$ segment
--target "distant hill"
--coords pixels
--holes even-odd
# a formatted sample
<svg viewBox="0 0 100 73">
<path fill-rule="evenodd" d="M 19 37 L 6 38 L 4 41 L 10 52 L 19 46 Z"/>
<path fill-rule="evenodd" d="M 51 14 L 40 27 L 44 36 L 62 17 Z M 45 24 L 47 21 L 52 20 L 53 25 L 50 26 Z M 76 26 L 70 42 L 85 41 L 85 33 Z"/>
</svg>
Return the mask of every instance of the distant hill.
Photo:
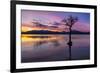
<svg viewBox="0 0 100 73">
<path fill-rule="evenodd" d="M 75 30 L 72 30 L 72 34 L 90 34 L 90 32 L 83 32 Z M 68 31 L 68 33 L 69 33 L 69 32 Z"/>
<path fill-rule="evenodd" d="M 22 34 L 69 34 L 69 32 L 57 32 L 45 30 L 31 30 L 33 31 L 22 32 Z M 72 34 L 91 34 L 88 32 L 84 32 L 73 30 L 72 29 Z"/>
</svg>

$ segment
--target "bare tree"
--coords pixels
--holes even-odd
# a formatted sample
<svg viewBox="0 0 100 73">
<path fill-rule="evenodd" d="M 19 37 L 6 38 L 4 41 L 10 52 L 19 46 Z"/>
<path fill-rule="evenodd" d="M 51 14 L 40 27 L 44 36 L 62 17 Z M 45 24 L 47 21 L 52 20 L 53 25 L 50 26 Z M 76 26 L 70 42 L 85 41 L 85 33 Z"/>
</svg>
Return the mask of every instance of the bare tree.
<svg viewBox="0 0 100 73">
<path fill-rule="evenodd" d="M 78 21 L 78 17 L 75 17 L 71 15 L 69 16 L 68 17 L 68 18 L 63 19 L 62 22 L 64 22 L 67 27 L 68 25 L 69 29 L 69 40 L 68 45 L 71 46 L 72 46 L 71 36 L 72 26 Z"/>
</svg>

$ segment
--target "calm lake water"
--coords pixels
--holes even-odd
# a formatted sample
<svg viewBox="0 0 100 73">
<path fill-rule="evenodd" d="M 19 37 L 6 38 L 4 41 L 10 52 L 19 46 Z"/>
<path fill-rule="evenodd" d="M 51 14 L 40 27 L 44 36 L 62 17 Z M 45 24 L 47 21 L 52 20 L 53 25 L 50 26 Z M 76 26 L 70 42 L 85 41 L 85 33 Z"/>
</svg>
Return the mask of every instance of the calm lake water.
<svg viewBox="0 0 100 73">
<path fill-rule="evenodd" d="M 22 44 L 21 48 L 22 46 L 21 53 L 21 61 L 22 63 L 31 62 L 38 62 L 57 61 L 77 60 L 85 60 L 90 58 L 90 39 L 89 35 L 72 35 L 72 40 L 73 44 L 70 50 L 69 46 L 67 44 L 69 40 L 69 35 L 37 35 L 33 34 L 35 35 L 31 35 L 27 34 L 29 35 L 22 34 Z"/>
</svg>

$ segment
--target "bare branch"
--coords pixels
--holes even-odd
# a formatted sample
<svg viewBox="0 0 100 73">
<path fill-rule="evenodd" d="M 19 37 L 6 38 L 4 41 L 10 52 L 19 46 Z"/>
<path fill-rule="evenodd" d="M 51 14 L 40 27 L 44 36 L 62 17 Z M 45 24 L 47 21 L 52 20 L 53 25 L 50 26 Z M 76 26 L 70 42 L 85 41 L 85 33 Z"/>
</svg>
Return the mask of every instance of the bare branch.
<svg viewBox="0 0 100 73">
<path fill-rule="evenodd" d="M 69 15 L 68 18 L 63 19 L 62 22 L 64 22 L 66 26 L 72 27 L 78 20 L 78 17 L 75 17 L 71 15 Z"/>
</svg>

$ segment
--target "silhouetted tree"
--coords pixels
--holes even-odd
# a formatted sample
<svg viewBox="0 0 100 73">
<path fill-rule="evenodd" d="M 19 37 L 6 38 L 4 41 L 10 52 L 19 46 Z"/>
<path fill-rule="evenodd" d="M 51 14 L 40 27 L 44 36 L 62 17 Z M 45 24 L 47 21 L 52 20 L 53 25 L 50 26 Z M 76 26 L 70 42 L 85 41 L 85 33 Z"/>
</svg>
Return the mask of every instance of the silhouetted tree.
<svg viewBox="0 0 100 73">
<path fill-rule="evenodd" d="M 68 17 L 68 18 L 63 19 L 62 22 L 64 22 L 67 27 L 68 25 L 69 31 L 69 40 L 68 45 L 71 46 L 72 46 L 71 36 L 72 26 L 78 21 L 78 17 L 75 17 L 71 15 L 69 16 Z"/>
</svg>

